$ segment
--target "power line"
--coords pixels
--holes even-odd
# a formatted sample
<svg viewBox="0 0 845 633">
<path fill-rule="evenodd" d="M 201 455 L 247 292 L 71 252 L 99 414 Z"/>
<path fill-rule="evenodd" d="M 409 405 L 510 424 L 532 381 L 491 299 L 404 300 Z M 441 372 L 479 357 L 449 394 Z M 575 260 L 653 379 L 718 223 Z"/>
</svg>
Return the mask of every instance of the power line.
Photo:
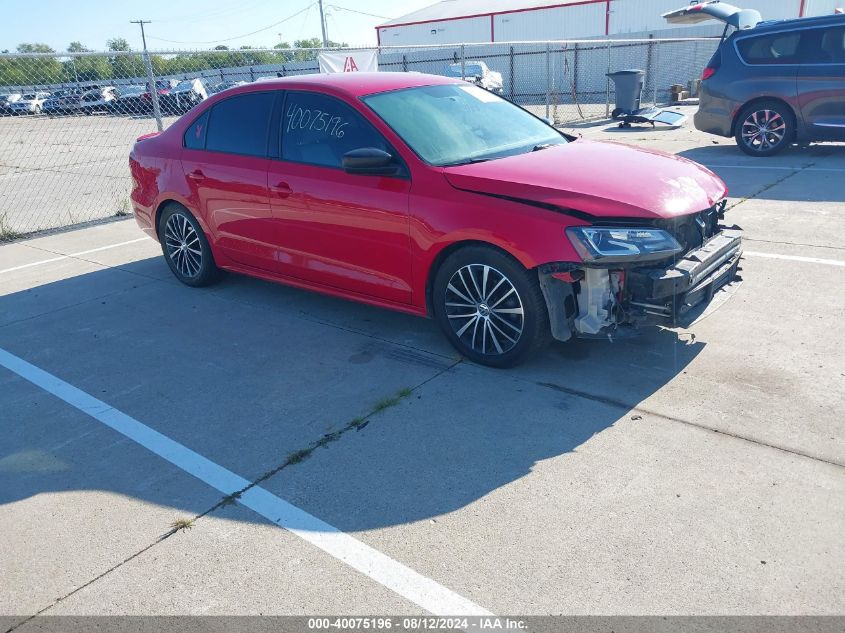
<svg viewBox="0 0 845 633">
<path fill-rule="evenodd" d="M 298 16 L 303 13 L 311 9 L 317 3 L 313 2 L 299 11 L 279 21 L 261 29 L 244 34 L 228 38 L 209 41 L 182 41 L 153 37 L 149 38 L 154 40 L 177 44 L 214 44 L 222 42 L 227 42 L 251 36 L 271 29 Z"/>
<path fill-rule="evenodd" d="M 345 11 L 362 15 L 382 19 L 393 19 L 387 16 L 378 15 L 370 13 L 336 5 L 325 5 L 329 8 Z"/>
</svg>

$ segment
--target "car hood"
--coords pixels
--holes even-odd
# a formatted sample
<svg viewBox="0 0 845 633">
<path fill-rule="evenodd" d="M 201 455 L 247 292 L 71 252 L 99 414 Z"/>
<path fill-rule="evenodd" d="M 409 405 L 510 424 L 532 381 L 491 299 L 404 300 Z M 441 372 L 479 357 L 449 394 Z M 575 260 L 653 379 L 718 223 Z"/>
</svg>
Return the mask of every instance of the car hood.
<svg viewBox="0 0 845 633">
<path fill-rule="evenodd" d="M 697 212 L 709 208 L 727 194 L 726 186 L 717 176 L 701 165 L 681 157 L 649 149 L 637 148 L 614 142 L 579 140 L 538 151 L 481 163 L 443 168 L 448 182 L 457 189 L 571 210 L 597 217 L 632 217 L 652 219 L 665 219 Z"/>
</svg>

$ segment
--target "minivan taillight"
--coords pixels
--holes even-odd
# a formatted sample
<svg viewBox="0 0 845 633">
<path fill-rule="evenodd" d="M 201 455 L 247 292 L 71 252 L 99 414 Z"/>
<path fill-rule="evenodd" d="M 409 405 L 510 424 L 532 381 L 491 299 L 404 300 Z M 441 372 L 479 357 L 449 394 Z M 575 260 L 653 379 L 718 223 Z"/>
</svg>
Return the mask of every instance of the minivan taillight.
<svg viewBox="0 0 845 633">
<path fill-rule="evenodd" d="M 708 79 L 715 75 L 718 69 L 714 67 L 708 67 L 703 70 L 701 77 L 702 82 L 703 81 Z"/>
</svg>

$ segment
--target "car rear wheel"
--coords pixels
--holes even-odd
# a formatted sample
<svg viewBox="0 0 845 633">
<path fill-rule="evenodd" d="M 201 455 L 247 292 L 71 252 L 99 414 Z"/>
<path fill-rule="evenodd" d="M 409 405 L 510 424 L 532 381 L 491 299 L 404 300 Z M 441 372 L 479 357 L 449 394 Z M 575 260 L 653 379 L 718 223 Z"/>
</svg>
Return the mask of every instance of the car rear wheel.
<svg viewBox="0 0 845 633">
<path fill-rule="evenodd" d="M 163 211 L 160 218 L 158 234 L 165 259 L 173 274 L 182 282 L 189 286 L 200 287 L 210 285 L 218 281 L 223 273 L 217 266 L 205 235 L 199 224 L 190 212 L 179 204 L 170 204 Z"/>
<path fill-rule="evenodd" d="M 524 361 L 550 341 L 548 314 L 536 274 L 523 268 L 514 258 L 492 247 L 480 246 L 467 246 L 450 255 L 439 268 L 434 283 L 432 299 L 434 316 L 449 340 L 460 353 L 476 363 L 501 368 L 511 367 Z"/>
<path fill-rule="evenodd" d="M 741 150 L 750 155 L 758 157 L 765 157 L 774 155 L 782 150 L 792 142 L 795 132 L 794 118 L 788 107 L 778 101 L 762 101 L 748 106 L 741 111 L 737 120 L 735 135 L 736 140 Z"/>
</svg>

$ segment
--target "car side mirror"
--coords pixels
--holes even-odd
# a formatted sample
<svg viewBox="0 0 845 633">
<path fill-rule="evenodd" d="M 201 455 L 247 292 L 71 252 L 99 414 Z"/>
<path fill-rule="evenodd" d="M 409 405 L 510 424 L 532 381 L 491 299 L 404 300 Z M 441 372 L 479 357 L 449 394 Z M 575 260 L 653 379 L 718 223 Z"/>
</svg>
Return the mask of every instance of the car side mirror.
<svg viewBox="0 0 845 633">
<path fill-rule="evenodd" d="M 391 154 L 380 149 L 369 147 L 350 150 L 342 157 L 342 167 L 347 173 L 365 175 L 383 175 L 387 176 L 397 174 L 399 170 L 399 165 Z"/>
</svg>

